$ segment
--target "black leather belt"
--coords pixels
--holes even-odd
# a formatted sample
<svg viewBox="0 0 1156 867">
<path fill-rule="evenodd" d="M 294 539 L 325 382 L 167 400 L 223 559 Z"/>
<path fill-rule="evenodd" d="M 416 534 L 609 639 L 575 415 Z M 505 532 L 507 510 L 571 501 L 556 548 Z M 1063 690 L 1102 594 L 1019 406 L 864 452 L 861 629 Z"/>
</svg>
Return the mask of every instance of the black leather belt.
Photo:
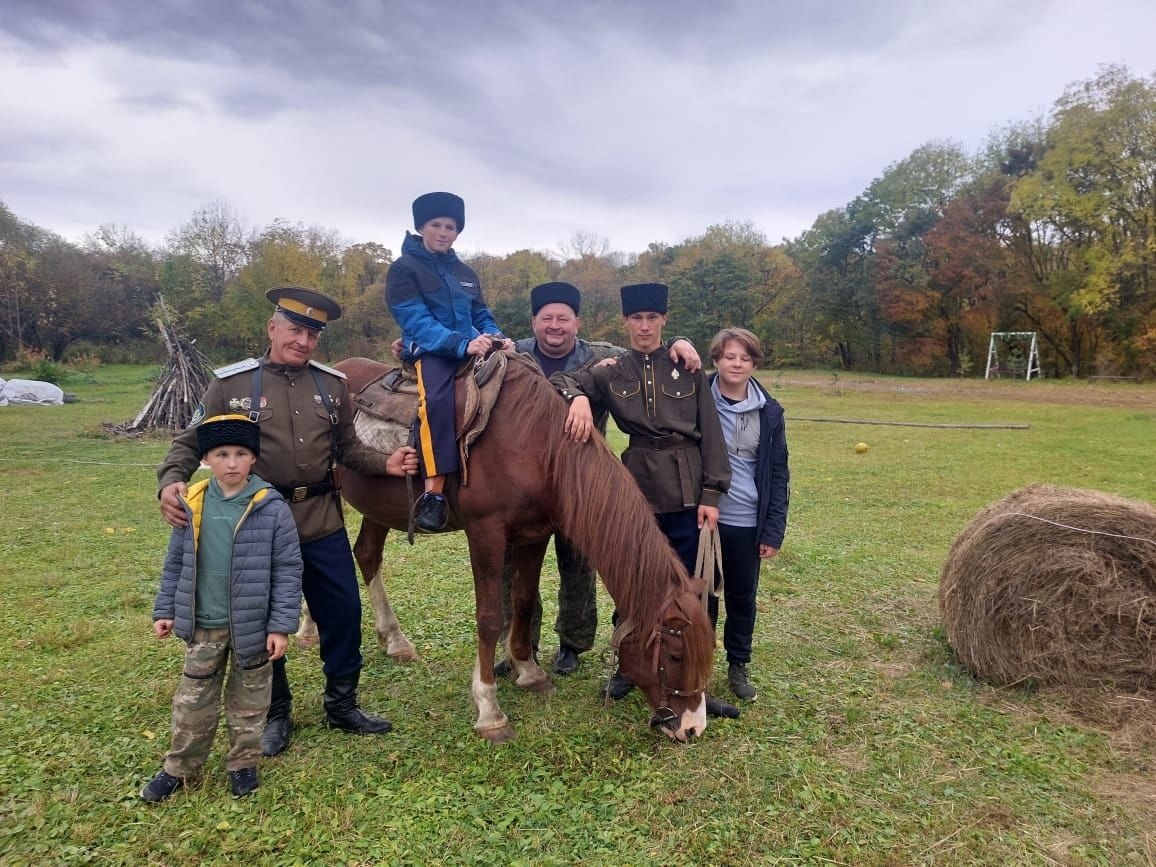
<svg viewBox="0 0 1156 867">
<path fill-rule="evenodd" d="M 693 442 L 692 438 L 676 433 L 657 437 L 637 435 L 630 435 L 628 445 L 632 448 L 642 448 L 656 450 L 661 450 L 675 448 Z"/>
<path fill-rule="evenodd" d="M 289 487 L 274 486 L 279 493 L 288 501 L 292 503 L 298 503 L 315 496 L 332 493 L 335 489 L 330 481 L 324 481 L 314 484 Z"/>
</svg>

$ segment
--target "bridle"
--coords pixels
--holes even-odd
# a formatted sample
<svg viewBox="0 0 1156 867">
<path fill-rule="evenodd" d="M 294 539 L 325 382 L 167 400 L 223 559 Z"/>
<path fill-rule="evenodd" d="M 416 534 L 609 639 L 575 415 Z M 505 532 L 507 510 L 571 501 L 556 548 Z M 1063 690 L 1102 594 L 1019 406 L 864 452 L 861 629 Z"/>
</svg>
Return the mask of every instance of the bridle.
<svg viewBox="0 0 1156 867">
<path fill-rule="evenodd" d="M 665 612 L 673 600 L 668 600 L 660 610 L 659 623 L 646 640 L 644 647 L 652 647 L 652 669 L 657 675 L 663 697 L 691 698 L 705 696 L 706 684 L 691 690 L 679 689 L 668 684 L 662 646 L 665 637 L 678 638 L 684 635 L 685 629 L 664 626 Z M 619 660 L 621 644 L 636 630 L 632 617 L 624 617 L 617 625 L 612 634 L 609 647 L 604 656 L 610 671 L 616 670 Z M 670 707 L 664 704 L 655 710 L 650 722 L 652 728 L 675 732 L 679 718 Z M 607 691 L 606 704 L 610 704 L 610 697 Z"/>
</svg>

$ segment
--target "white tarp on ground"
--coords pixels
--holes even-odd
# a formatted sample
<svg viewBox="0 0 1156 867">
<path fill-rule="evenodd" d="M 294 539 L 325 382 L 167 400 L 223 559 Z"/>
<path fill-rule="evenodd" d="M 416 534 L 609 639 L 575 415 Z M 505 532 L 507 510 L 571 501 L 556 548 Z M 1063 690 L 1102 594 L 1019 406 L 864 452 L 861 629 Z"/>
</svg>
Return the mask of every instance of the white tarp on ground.
<svg viewBox="0 0 1156 867">
<path fill-rule="evenodd" d="M 64 393 L 58 386 L 47 382 L 18 379 L 5 380 L 0 377 L 0 407 L 10 405 L 61 405 L 64 401 Z"/>
</svg>

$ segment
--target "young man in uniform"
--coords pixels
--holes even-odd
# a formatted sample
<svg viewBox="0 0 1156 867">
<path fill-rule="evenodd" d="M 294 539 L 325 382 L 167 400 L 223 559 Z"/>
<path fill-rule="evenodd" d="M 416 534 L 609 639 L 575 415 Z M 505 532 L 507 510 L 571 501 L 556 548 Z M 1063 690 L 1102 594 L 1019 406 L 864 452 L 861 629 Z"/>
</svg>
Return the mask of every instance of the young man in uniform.
<svg viewBox="0 0 1156 867">
<path fill-rule="evenodd" d="M 349 733 L 378 734 L 390 731 L 391 722 L 360 709 L 357 695 L 361 666 L 361 604 L 357 576 L 332 471 L 339 461 L 364 474 L 402 475 L 417 472 L 416 451 L 406 447 L 386 457 L 359 444 L 353 431 L 353 410 L 343 374 L 311 360 L 324 327 L 342 315 L 336 301 L 313 289 L 285 285 L 269 290 L 265 296 L 277 307 L 267 324 L 269 348 L 264 355 L 217 370 L 188 429 L 176 437 L 157 472 L 161 513 L 172 527 L 182 526 L 186 519 L 179 499 L 200 462 L 195 430 L 203 418 L 242 411 L 260 425 L 260 452 L 254 471 L 277 488 L 289 503 L 299 533 L 304 567 L 302 590 L 317 625 L 326 683 L 324 703 L 327 724 Z M 292 699 L 283 658 L 274 662 L 272 699 L 261 745 L 265 756 L 277 755 L 287 748 L 292 728 Z"/>
<path fill-rule="evenodd" d="M 719 498 L 730 484 L 730 464 L 713 396 L 701 371 L 693 372 L 668 358 L 662 339 L 668 311 L 668 288 L 659 282 L 624 286 L 620 290 L 624 323 L 630 338 L 630 351 L 612 365 L 558 374 L 553 379 L 571 405 L 565 428 L 573 440 L 586 441 L 594 428 L 592 405 L 609 412 L 630 441 L 621 458 L 650 504 L 659 526 L 691 575 L 694 571 L 701 526 L 717 526 Z M 611 698 L 623 698 L 634 686 L 618 671 L 607 687 Z M 708 696 L 708 711 L 714 715 L 738 716 L 737 709 Z"/>
</svg>

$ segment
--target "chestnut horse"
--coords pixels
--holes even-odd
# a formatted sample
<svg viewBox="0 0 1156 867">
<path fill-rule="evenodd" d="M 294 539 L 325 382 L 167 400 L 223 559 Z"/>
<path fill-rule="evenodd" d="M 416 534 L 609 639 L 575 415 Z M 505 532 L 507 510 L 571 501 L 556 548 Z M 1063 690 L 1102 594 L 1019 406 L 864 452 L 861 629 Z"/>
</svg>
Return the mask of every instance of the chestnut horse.
<svg viewBox="0 0 1156 867">
<path fill-rule="evenodd" d="M 632 477 L 599 435 L 580 445 L 563 435 L 566 403 L 530 360 L 510 354 L 505 377 L 487 428 L 470 450 L 468 484 L 447 486 L 451 529 L 463 529 L 467 536 L 474 581 L 478 641 L 471 691 L 477 707 L 476 733 L 494 743 L 510 741 L 516 734 L 498 702 L 493 667 L 502 620 L 502 573 L 507 551 L 513 568 L 508 652 L 518 686 L 544 695 L 555 689 L 533 657 L 529 639 L 530 618 L 549 536 L 557 530 L 573 542 L 600 574 L 621 618 L 612 639 L 622 671 L 641 689 L 653 711 L 651 725 L 682 742 L 706 729 L 705 690 L 712 666 L 713 632 L 698 595 L 699 588 L 669 545 Z M 382 549 L 389 529 L 407 529 L 410 502 L 404 479 L 363 475 L 341 468 L 342 495 L 364 518 L 353 550 L 365 581 L 370 585 L 379 630 L 392 628 L 389 653 L 402 658 L 414 652 L 397 625 L 381 582 Z M 338 363 L 354 393 L 380 378 L 389 367 L 369 359 L 351 358 Z M 459 428 L 462 421 L 464 387 L 460 378 L 456 386 Z"/>
</svg>

